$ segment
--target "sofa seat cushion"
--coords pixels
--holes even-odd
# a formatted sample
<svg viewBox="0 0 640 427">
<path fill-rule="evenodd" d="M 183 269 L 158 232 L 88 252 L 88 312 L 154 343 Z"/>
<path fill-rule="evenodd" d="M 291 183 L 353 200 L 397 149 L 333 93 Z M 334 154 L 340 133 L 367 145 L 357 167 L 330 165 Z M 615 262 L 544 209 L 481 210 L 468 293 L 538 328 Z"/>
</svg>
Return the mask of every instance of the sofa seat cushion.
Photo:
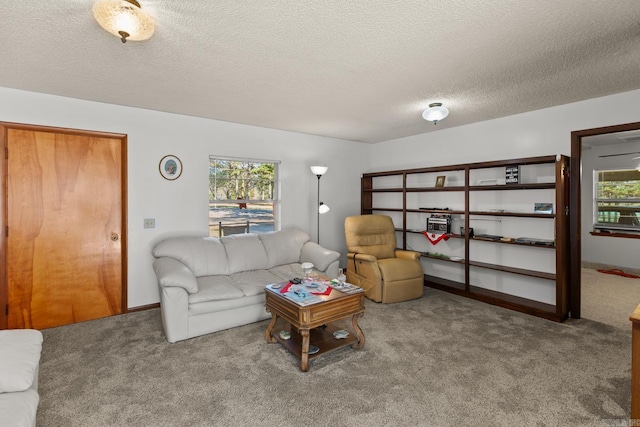
<svg viewBox="0 0 640 427">
<path fill-rule="evenodd" d="M 243 271 L 265 269 L 268 267 L 268 258 L 264 247 L 257 234 L 252 234 L 242 234 L 226 236 L 220 239 L 224 246 L 227 254 L 229 274 L 231 274 Z"/>
<path fill-rule="evenodd" d="M 304 273 L 302 270 L 300 263 L 290 263 L 292 264 L 281 265 L 270 269 L 269 271 L 274 275 L 278 276 L 280 282 L 290 280 L 296 277 L 300 278 L 304 277 Z M 314 269 L 315 273 L 317 271 Z"/>
<path fill-rule="evenodd" d="M 39 401 L 39 395 L 32 387 L 24 391 L 9 393 L 0 393 L 0 426 L 23 427 L 31 427 L 36 425 L 36 417 Z"/>
<path fill-rule="evenodd" d="M 43 339 L 42 332 L 32 329 L 17 329 L 15 330 L 0 330 L 0 393 L 21 392 L 31 388 L 36 378 L 36 374 L 38 370 Z"/>
<path fill-rule="evenodd" d="M 263 293 L 252 296 L 223 300 L 207 301 L 193 304 L 189 304 L 189 316 L 206 315 L 212 313 L 236 309 L 253 305 L 260 305 L 264 306 L 265 302 L 264 290 Z"/>
<path fill-rule="evenodd" d="M 197 293 L 189 294 L 189 304 L 192 304 L 207 301 L 224 300 L 242 298 L 244 295 L 240 289 L 236 287 L 230 276 L 222 275 L 224 276 L 205 276 L 197 278 L 199 291 Z"/>
<path fill-rule="evenodd" d="M 232 274 L 231 277 L 235 286 L 241 290 L 245 296 L 250 296 L 260 294 L 264 294 L 265 285 L 282 281 L 282 279 L 268 270 L 252 270 L 250 271 L 245 271 Z"/>
</svg>

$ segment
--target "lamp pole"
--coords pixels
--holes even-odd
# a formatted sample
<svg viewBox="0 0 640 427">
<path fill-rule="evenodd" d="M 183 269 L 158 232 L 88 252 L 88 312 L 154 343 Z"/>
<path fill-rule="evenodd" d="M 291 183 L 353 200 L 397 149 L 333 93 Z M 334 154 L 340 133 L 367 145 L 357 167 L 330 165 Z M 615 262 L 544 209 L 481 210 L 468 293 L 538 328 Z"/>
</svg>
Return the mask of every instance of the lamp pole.
<svg viewBox="0 0 640 427">
<path fill-rule="evenodd" d="M 317 219 L 317 242 L 319 245 L 319 237 L 320 217 L 319 209 L 320 203 L 320 179 L 322 175 L 317 175 L 317 207 L 316 211 Z"/>
<path fill-rule="evenodd" d="M 320 207 L 325 204 L 320 202 L 320 180 L 322 176 L 327 172 L 328 168 L 327 166 L 311 166 L 311 170 L 313 174 L 317 176 L 317 203 L 316 207 L 317 223 L 317 238 L 316 240 L 319 245 L 319 236 L 320 218 L 320 214 L 328 211 L 328 207 L 325 206 L 326 209 L 321 212 Z"/>
</svg>

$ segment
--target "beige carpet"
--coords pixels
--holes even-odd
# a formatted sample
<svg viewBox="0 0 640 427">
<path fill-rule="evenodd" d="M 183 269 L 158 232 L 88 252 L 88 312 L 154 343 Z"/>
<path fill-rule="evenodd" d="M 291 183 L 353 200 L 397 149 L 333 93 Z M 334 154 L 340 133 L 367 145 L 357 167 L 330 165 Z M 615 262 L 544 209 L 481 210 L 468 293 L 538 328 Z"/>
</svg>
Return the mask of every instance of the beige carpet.
<svg viewBox="0 0 640 427">
<path fill-rule="evenodd" d="M 484 426 L 599 426 L 622 425 L 630 414 L 630 331 L 585 319 L 557 323 L 427 288 L 422 299 L 396 304 L 378 304 L 367 301 L 366 312 L 360 323 L 366 335 L 366 345 L 360 352 L 347 348 L 314 360 L 308 373 L 299 372 L 298 362 L 280 344 L 267 344 L 264 339 L 266 321 L 171 344 L 163 337 L 159 309 L 117 316 L 45 330 L 40 372 L 40 407 L 37 421 L 39 427 L 148 426 L 313 427 Z"/>
<path fill-rule="evenodd" d="M 583 318 L 599 322 L 626 330 L 631 330 L 631 325 L 629 317 L 640 303 L 640 279 L 627 278 L 615 275 L 602 273 L 590 268 L 582 268 L 582 310 L 581 314 Z"/>
</svg>

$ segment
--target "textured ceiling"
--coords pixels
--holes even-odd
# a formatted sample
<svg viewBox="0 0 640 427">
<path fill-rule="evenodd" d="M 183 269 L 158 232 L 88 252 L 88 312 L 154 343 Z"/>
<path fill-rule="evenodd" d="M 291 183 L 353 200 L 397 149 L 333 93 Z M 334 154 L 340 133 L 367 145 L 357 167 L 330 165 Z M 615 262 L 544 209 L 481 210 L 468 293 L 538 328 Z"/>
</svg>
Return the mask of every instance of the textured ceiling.
<svg viewBox="0 0 640 427">
<path fill-rule="evenodd" d="M 0 0 L 0 86 L 176 113 L 365 142 L 383 141 L 640 88 L 640 0 L 518 0 L 296 0 L 246 1 L 182 0 L 178 1 L 138 0 L 157 22 L 156 34 L 148 41 L 122 43 L 92 20 L 92 0 L 18 1 Z M 422 110 L 431 102 L 443 102 L 450 110 L 450 116 L 436 126 L 421 119 Z"/>
</svg>

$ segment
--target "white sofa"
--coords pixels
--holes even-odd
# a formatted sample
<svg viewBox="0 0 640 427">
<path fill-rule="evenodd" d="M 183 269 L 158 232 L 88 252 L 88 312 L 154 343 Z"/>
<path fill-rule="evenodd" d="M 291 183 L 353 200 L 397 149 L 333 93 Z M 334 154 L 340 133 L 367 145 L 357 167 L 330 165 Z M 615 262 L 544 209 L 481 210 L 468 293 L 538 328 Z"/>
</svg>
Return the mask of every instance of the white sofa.
<svg viewBox="0 0 640 427">
<path fill-rule="evenodd" d="M 308 234 L 298 229 L 288 229 L 280 231 L 258 234 L 241 234 L 222 237 L 184 237 L 170 238 L 155 245 L 152 253 L 156 259 L 153 264 L 160 290 L 162 321 L 166 337 L 170 343 L 266 319 L 271 316 L 264 308 L 264 288 L 267 284 L 285 281 L 303 275 L 300 265 L 304 262 L 312 262 L 316 273 L 332 278 L 338 275 L 339 253 L 322 247 L 311 241 Z"/>
<path fill-rule="evenodd" d="M 39 401 L 39 395 L 37 390 L 39 366 L 43 339 L 41 331 L 30 329 L 18 329 L 14 330 L 0 330 L 0 426 L 23 427 L 32 427 L 36 425 L 36 417 Z"/>
</svg>

